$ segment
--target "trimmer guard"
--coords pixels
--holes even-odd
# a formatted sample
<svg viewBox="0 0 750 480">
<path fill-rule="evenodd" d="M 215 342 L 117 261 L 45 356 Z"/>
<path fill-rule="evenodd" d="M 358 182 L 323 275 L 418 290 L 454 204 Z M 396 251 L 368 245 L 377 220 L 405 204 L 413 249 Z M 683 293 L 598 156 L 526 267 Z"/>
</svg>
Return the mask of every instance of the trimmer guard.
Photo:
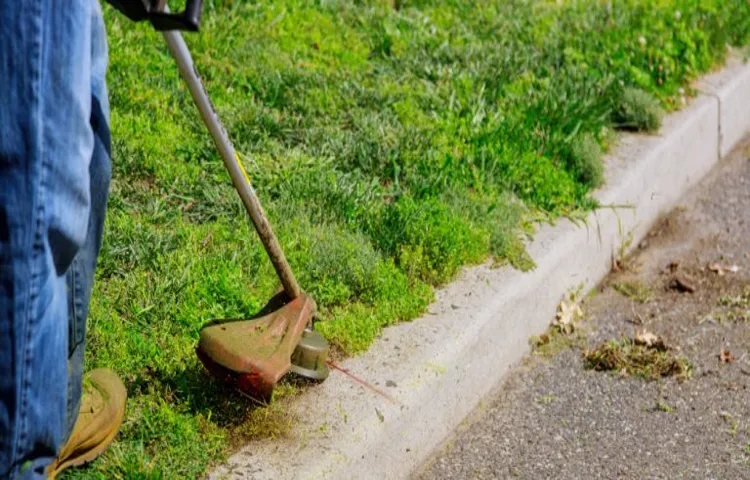
<svg viewBox="0 0 750 480">
<path fill-rule="evenodd" d="M 315 311 L 315 302 L 303 293 L 302 295 L 269 313 L 254 319 L 225 321 L 208 325 L 201 330 L 197 353 L 204 365 L 212 374 L 236 389 L 256 399 L 268 403 L 278 381 L 290 370 L 292 354 L 300 341 L 305 327 L 310 323 Z"/>
</svg>

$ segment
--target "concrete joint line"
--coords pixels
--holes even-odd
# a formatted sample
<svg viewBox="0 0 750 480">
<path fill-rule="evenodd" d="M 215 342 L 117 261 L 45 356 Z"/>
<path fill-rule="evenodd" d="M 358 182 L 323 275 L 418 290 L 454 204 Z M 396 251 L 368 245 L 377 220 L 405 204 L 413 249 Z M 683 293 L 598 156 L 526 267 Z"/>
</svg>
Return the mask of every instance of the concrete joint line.
<svg viewBox="0 0 750 480">
<path fill-rule="evenodd" d="M 707 96 L 716 100 L 717 104 L 717 127 L 718 125 L 717 134 L 718 141 L 717 144 L 717 154 L 720 159 L 722 157 L 721 150 L 721 145 L 723 136 L 722 133 L 722 100 L 718 94 L 714 92 L 701 89 L 699 86 L 696 91 L 701 94 Z"/>
</svg>

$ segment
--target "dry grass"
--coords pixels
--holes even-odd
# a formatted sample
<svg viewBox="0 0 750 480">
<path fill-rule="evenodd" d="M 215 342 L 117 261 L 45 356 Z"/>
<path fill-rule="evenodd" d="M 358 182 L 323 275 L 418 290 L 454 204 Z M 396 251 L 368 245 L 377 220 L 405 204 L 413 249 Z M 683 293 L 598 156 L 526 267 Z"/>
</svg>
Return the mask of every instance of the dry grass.
<svg viewBox="0 0 750 480">
<path fill-rule="evenodd" d="M 692 371 L 692 367 L 688 360 L 682 356 L 678 356 L 668 349 L 650 347 L 636 344 L 633 340 L 626 338 L 619 341 L 615 340 L 603 343 L 593 350 L 587 350 L 584 354 L 585 367 L 599 371 L 613 371 L 652 380 L 667 377 L 674 377 L 681 380 L 689 378 Z"/>
<path fill-rule="evenodd" d="M 564 350 L 583 347 L 585 339 L 585 335 L 579 329 L 569 334 L 560 331 L 557 327 L 551 326 L 546 333 L 539 336 L 530 337 L 530 342 L 532 354 L 548 358 L 552 358 Z"/>
</svg>

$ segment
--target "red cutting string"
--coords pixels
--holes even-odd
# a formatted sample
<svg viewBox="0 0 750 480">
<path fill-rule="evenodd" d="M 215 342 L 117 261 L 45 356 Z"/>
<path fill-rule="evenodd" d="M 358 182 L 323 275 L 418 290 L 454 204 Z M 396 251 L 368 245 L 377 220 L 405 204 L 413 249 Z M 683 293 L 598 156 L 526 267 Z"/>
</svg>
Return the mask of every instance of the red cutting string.
<svg viewBox="0 0 750 480">
<path fill-rule="evenodd" d="M 357 377 L 348 371 L 348 370 L 338 366 L 329 360 L 326 363 L 331 367 L 343 373 L 360 385 L 378 394 L 386 399 L 392 403 L 397 404 L 401 404 L 392 397 L 386 393 L 365 381 Z"/>
</svg>

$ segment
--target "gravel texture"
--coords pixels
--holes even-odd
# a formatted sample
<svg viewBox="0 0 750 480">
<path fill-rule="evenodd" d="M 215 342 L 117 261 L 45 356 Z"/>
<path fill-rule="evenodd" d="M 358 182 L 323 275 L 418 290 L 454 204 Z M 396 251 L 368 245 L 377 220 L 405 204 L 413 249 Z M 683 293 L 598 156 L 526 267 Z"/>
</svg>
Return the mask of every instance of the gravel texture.
<svg viewBox="0 0 750 480">
<path fill-rule="evenodd" d="M 583 301 L 584 316 L 572 337 L 553 355 L 533 354 L 510 372 L 493 397 L 466 422 L 415 478 L 429 479 L 440 478 L 683 478 L 750 479 L 750 289 L 750 236 L 750 138 L 746 139 L 709 177 L 683 199 L 679 207 L 657 224 L 629 257 L 616 262 L 611 275 Z M 675 355 L 684 355 L 693 366 L 692 377 L 682 382 L 672 378 L 651 381 L 616 373 L 585 370 L 582 354 L 608 340 L 635 336 L 643 330 L 660 335 Z M 640 282 L 651 298 L 628 298 L 614 290 L 615 283 Z M 720 306 L 720 297 L 737 297 L 747 290 L 748 303 L 742 307 Z M 677 277 L 695 292 L 674 287 Z M 728 350 L 730 362 L 720 360 L 721 351 Z"/>
</svg>

